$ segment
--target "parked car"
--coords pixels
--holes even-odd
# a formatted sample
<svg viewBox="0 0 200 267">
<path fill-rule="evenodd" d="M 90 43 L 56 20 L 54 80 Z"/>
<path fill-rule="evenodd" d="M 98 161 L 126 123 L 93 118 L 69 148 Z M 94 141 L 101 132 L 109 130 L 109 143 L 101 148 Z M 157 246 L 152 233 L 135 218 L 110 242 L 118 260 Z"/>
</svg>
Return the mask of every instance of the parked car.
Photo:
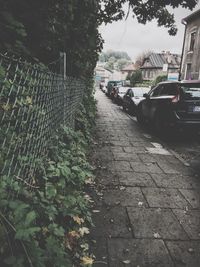
<svg viewBox="0 0 200 267">
<path fill-rule="evenodd" d="M 99 85 L 99 87 L 105 94 L 106 90 L 106 87 L 105 82 L 101 82 Z"/>
<path fill-rule="evenodd" d="M 114 99 L 118 89 L 118 86 L 113 86 L 111 91 L 110 93 L 110 97 L 114 102 Z"/>
<path fill-rule="evenodd" d="M 133 87 L 128 89 L 123 97 L 122 105 L 124 110 L 128 110 L 128 112 L 134 115 L 136 112 L 137 107 L 140 102 L 144 99 L 145 99 L 143 95 L 146 93 L 148 93 L 150 90 L 150 88 L 146 87 Z"/>
<path fill-rule="evenodd" d="M 150 122 L 153 127 L 158 133 L 162 133 L 170 127 L 180 128 L 181 127 L 183 128 L 187 126 L 191 128 L 194 126 L 196 130 L 200 128 L 200 81 L 193 81 L 171 82 L 161 82 L 147 94 L 144 94 L 145 99 L 140 102 L 137 109 L 137 119 L 139 123 Z"/>
<path fill-rule="evenodd" d="M 118 104 L 118 105 L 122 105 L 123 101 L 123 97 L 125 94 L 127 90 L 127 87 L 121 87 L 123 86 L 116 88 L 116 90 L 114 96 L 114 102 Z"/>
<path fill-rule="evenodd" d="M 106 95 L 110 97 L 111 96 L 113 95 L 113 91 L 114 87 L 117 87 L 122 86 L 122 82 L 120 81 L 108 81 L 106 93 Z"/>
</svg>

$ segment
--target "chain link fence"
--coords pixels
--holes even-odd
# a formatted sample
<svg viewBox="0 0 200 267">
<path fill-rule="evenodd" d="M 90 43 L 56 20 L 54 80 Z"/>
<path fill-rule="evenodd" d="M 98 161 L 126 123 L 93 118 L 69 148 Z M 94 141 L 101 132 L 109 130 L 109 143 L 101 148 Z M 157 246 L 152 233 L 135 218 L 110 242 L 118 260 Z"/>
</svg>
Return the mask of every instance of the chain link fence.
<svg viewBox="0 0 200 267">
<path fill-rule="evenodd" d="M 26 184 L 34 187 L 34 174 L 36 170 L 36 160 L 44 156 L 47 150 L 48 145 L 55 130 L 59 128 L 62 124 L 73 127 L 76 111 L 82 100 L 85 87 L 83 82 L 75 78 L 69 77 L 64 78 L 60 75 L 51 72 L 41 65 L 36 65 L 9 57 L 0 54 L 0 147 L 0 166 L 2 175 L 12 175 L 18 179 L 22 179 Z"/>
</svg>

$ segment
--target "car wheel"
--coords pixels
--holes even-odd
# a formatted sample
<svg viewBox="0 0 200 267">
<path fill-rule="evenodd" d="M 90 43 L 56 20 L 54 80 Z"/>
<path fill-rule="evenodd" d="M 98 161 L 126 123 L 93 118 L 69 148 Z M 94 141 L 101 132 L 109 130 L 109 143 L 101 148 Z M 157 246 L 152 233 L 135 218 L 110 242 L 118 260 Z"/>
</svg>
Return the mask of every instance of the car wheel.
<svg viewBox="0 0 200 267">
<path fill-rule="evenodd" d="M 126 111 L 126 108 L 124 104 L 122 102 L 122 107 L 123 111 Z"/>
</svg>

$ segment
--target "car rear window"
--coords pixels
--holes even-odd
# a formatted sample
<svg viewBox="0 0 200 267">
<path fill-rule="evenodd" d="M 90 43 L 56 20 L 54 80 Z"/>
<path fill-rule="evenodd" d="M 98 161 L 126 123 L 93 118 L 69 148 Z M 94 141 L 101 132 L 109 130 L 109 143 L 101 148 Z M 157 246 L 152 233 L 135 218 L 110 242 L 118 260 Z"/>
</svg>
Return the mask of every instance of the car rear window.
<svg viewBox="0 0 200 267">
<path fill-rule="evenodd" d="M 119 93 L 124 93 L 125 94 L 127 90 L 127 88 L 121 87 L 119 89 Z"/>
<path fill-rule="evenodd" d="M 161 85 L 161 89 L 159 93 L 160 96 L 173 96 L 178 94 L 178 88 L 176 84 L 170 83 L 168 84 L 163 84 Z"/>
<path fill-rule="evenodd" d="M 133 88 L 132 91 L 134 93 L 134 97 L 142 97 L 143 96 L 143 92 L 142 88 Z"/>
<path fill-rule="evenodd" d="M 181 87 L 183 94 L 184 99 L 200 99 L 200 83 L 198 84 L 185 84 L 181 85 Z"/>
</svg>

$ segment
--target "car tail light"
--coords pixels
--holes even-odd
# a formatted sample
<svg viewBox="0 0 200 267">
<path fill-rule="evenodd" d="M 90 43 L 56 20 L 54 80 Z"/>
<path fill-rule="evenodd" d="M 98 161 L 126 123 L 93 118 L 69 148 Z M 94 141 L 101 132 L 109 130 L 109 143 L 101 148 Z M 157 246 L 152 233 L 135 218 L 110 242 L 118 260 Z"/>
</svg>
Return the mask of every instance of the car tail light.
<svg viewBox="0 0 200 267">
<path fill-rule="evenodd" d="M 172 103 L 176 103 L 179 102 L 180 98 L 180 97 L 179 93 L 178 95 L 174 96 L 171 100 Z"/>
</svg>

